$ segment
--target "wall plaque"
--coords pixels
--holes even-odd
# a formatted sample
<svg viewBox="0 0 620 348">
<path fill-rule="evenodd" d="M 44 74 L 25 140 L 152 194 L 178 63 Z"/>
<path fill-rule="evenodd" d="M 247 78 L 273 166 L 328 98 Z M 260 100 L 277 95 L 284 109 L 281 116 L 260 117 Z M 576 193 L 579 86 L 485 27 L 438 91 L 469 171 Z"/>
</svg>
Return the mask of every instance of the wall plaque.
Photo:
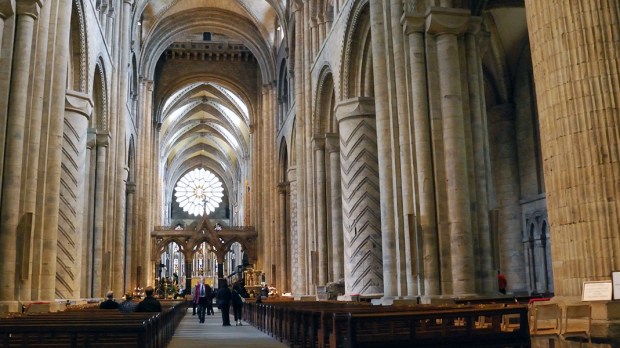
<svg viewBox="0 0 620 348">
<path fill-rule="evenodd" d="M 608 301 L 612 299 L 612 281 L 587 281 L 583 283 L 582 301 Z"/>
</svg>

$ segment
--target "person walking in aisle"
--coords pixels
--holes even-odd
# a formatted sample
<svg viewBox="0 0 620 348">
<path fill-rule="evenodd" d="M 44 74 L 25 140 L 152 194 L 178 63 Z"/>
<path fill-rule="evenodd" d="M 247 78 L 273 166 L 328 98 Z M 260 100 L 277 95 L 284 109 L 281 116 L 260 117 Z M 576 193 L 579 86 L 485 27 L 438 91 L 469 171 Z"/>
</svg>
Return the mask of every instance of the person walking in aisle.
<svg viewBox="0 0 620 348">
<path fill-rule="evenodd" d="M 197 310 L 199 321 L 199 323 L 205 323 L 205 312 L 208 306 L 208 301 L 210 300 L 212 291 L 210 286 L 207 284 L 205 284 L 205 280 L 202 276 L 199 283 L 195 285 L 194 297 L 193 302 L 198 306 Z"/>
<path fill-rule="evenodd" d="M 223 326 L 231 326 L 230 321 L 229 313 L 232 294 L 229 288 L 226 280 L 223 279 L 217 295 L 217 301 L 218 307 L 221 311 L 222 315 Z"/>
</svg>

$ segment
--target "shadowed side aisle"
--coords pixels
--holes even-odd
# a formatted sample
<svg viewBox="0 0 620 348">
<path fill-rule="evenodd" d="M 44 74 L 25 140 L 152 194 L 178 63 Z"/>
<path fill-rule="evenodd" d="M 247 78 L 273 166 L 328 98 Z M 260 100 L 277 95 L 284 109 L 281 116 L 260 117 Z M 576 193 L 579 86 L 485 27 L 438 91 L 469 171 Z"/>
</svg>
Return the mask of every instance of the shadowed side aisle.
<svg viewBox="0 0 620 348">
<path fill-rule="evenodd" d="M 226 327 L 222 326 L 222 320 L 221 313 L 216 309 L 215 316 L 206 316 L 205 323 L 200 325 L 197 316 L 192 315 L 191 307 L 176 330 L 168 346 L 170 348 L 216 347 L 241 347 L 264 348 L 285 348 L 287 346 L 263 332 L 244 322 L 242 326 L 232 326 Z M 234 323 L 232 316 L 230 321 Z"/>
</svg>

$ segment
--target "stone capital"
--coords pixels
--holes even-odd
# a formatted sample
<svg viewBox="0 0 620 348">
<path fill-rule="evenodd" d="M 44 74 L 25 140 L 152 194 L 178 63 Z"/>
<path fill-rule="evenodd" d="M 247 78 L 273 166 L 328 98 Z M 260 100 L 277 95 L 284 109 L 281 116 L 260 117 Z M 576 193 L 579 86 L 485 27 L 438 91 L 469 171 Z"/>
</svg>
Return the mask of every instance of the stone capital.
<svg viewBox="0 0 620 348">
<path fill-rule="evenodd" d="M 96 142 L 97 146 L 104 147 L 108 147 L 109 145 L 111 136 L 109 132 L 102 132 L 96 134 Z"/>
<path fill-rule="evenodd" d="M 426 31 L 430 34 L 452 34 L 457 35 L 465 32 L 469 29 L 471 16 L 470 11 L 465 9 L 431 7 L 426 14 Z"/>
<path fill-rule="evenodd" d="M 334 152 L 339 152 L 340 150 L 340 142 L 339 135 L 335 133 L 329 133 L 325 135 L 326 150 L 331 153 Z"/>
<path fill-rule="evenodd" d="M 5 19 L 10 17 L 14 15 L 15 11 L 15 0 L 0 0 L 0 18 Z"/>
<path fill-rule="evenodd" d="M 320 136 L 314 136 L 312 139 L 313 150 L 324 150 L 325 146 L 325 138 L 326 137 L 318 135 Z"/>
<path fill-rule="evenodd" d="M 97 134 L 96 129 L 92 128 L 90 128 L 87 130 L 87 134 L 86 147 L 89 149 L 93 149 L 96 145 L 97 142 L 96 139 Z"/>
<path fill-rule="evenodd" d="M 123 0 L 123 2 L 126 6 L 127 5 L 133 6 L 134 2 L 134 0 Z"/>
<path fill-rule="evenodd" d="M 375 117 L 375 103 L 374 98 L 370 97 L 359 97 L 345 100 L 337 104 L 335 110 L 336 117 L 339 123 L 346 119 L 350 118 L 369 117 Z"/>
<path fill-rule="evenodd" d="M 126 193 L 129 194 L 134 194 L 136 190 L 136 186 L 135 182 L 127 182 L 126 185 Z"/>
<path fill-rule="evenodd" d="M 67 90 L 65 100 L 65 110 L 68 111 L 74 112 L 85 117 L 89 119 L 92 113 L 94 105 L 92 100 L 90 96 L 86 94 L 77 91 Z"/>
<path fill-rule="evenodd" d="M 470 17 L 469 25 L 467 31 L 467 33 L 476 35 L 477 34 L 481 31 L 482 27 L 482 18 L 480 17 Z"/>
<path fill-rule="evenodd" d="M 405 35 L 409 35 L 413 33 L 424 33 L 426 25 L 426 19 L 422 16 L 417 15 L 413 16 L 403 16 L 401 20 L 401 24 L 403 28 Z"/>
<path fill-rule="evenodd" d="M 20 0 L 16 2 L 16 11 L 17 15 L 23 15 L 30 16 L 36 20 L 40 12 L 40 8 L 43 6 L 43 0 Z"/>
<path fill-rule="evenodd" d="M 278 192 L 281 194 L 286 194 L 288 190 L 289 186 L 289 182 L 282 182 L 278 184 Z"/>
</svg>

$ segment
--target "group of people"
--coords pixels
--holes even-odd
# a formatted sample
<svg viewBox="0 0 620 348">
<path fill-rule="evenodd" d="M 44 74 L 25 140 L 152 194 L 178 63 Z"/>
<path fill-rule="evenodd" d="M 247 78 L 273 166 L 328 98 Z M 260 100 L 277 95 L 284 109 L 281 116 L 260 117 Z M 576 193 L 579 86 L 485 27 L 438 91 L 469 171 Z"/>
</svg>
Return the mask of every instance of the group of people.
<svg viewBox="0 0 620 348">
<path fill-rule="evenodd" d="M 246 298 L 250 297 L 246 290 L 242 280 L 235 282 L 231 289 L 225 280 L 220 288 L 216 291 L 211 288 L 205 281 L 203 276 L 194 288 L 193 301 L 194 308 L 193 315 L 198 314 L 199 323 L 205 323 L 205 315 L 214 315 L 213 304 L 213 298 L 216 298 L 217 305 L 221 312 L 223 326 L 231 326 L 230 319 L 230 308 L 232 303 L 233 310 L 233 314 L 236 326 L 242 326 L 242 308 Z"/>
<path fill-rule="evenodd" d="M 141 301 L 139 303 L 133 300 L 133 294 L 129 292 L 125 294 L 125 300 L 119 304 L 114 299 L 114 294 L 111 290 L 106 293 L 107 300 L 101 302 L 99 308 L 102 309 L 116 309 L 123 313 L 138 312 L 161 312 L 161 303 L 153 297 L 154 288 L 150 286 L 145 288 L 145 298 Z"/>
<path fill-rule="evenodd" d="M 210 285 L 205 283 L 205 279 L 203 276 L 194 288 L 193 297 L 193 315 L 198 315 L 199 323 L 205 323 L 205 315 L 214 315 L 213 303 L 213 299 L 216 298 L 216 303 L 222 314 L 222 318 L 223 326 L 231 326 L 230 317 L 230 308 L 232 304 L 235 326 L 242 326 L 242 310 L 245 299 L 250 297 L 244 286 L 243 279 L 234 283 L 231 289 L 225 280 L 220 288 L 216 292 Z M 154 288 L 150 286 L 145 288 L 145 298 L 139 302 L 133 301 L 133 294 L 130 292 L 126 293 L 124 302 L 119 303 L 114 300 L 114 294 L 111 290 L 106 293 L 107 300 L 101 302 L 99 307 L 102 309 L 116 309 L 123 313 L 136 312 L 161 312 L 161 304 L 157 299 L 153 297 Z"/>
</svg>

